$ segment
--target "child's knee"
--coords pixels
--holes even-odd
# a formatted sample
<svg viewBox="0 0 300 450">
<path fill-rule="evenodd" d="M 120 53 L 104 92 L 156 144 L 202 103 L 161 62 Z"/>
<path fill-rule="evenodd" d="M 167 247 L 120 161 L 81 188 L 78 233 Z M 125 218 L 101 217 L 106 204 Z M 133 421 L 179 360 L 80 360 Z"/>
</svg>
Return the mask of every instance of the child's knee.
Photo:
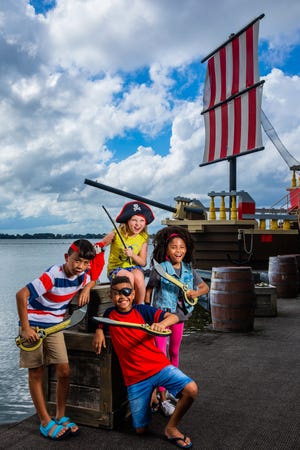
<svg viewBox="0 0 300 450">
<path fill-rule="evenodd" d="M 134 280 L 135 284 L 140 287 L 143 286 L 145 286 L 145 281 L 144 274 L 139 270 L 135 270 L 134 272 L 133 270 Z"/>
<path fill-rule="evenodd" d="M 41 367 L 35 368 L 31 368 L 28 370 L 29 380 L 37 382 L 39 380 L 43 378 L 44 369 L 41 365 Z"/>
<path fill-rule="evenodd" d="M 57 377 L 60 379 L 64 379 L 69 378 L 70 374 L 70 368 L 69 364 L 58 364 L 57 367 Z"/>
<path fill-rule="evenodd" d="M 178 367 L 178 363 L 177 365 L 175 364 L 173 363 L 174 359 L 176 361 L 178 361 L 179 357 L 179 349 L 174 349 L 169 346 L 169 356 L 172 361 L 173 366 L 174 365 L 176 365 L 176 367 Z"/>
<path fill-rule="evenodd" d="M 126 276 L 129 280 L 132 285 L 134 284 L 134 277 L 133 273 L 128 270 L 124 269 L 123 269 L 118 272 L 117 276 Z"/>
<path fill-rule="evenodd" d="M 198 388 L 197 384 L 193 381 L 189 382 L 184 388 L 182 392 L 182 395 L 186 395 L 194 399 L 197 397 L 198 392 Z"/>
</svg>

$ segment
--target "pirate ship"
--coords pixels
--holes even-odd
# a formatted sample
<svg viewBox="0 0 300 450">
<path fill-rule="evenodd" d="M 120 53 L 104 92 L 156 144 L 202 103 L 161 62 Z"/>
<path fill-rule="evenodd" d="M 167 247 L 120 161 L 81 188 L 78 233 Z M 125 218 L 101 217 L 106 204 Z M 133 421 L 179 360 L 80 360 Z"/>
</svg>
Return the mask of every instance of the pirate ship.
<svg viewBox="0 0 300 450">
<path fill-rule="evenodd" d="M 172 218 L 163 220 L 163 225 L 177 225 L 185 227 L 192 233 L 195 243 L 195 267 L 199 269 L 210 270 L 214 267 L 238 265 L 247 265 L 256 270 L 267 270 L 270 256 L 300 253 L 300 178 L 298 174 L 300 164 L 285 148 L 271 124 L 261 108 L 263 81 L 260 80 L 258 66 L 258 42 L 259 22 L 265 16 L 262 14 L 238 32 L 230 35 L 229 39 L 201 61 L 207 61 L 207 68 L 203 100 L 203 112 L 205 127 L 205 145 L 202 166 L 227 160 L 229 164 L 229 191 L 208 192 L 209 203 L 208 207 L 196 199 L 190 199 L 178 196 L 173 207 L 87 179 L 86 184 L 172 212 Z M 287 195 L 282 198 L 280 203 L 267 208 L 257 208 L 254 200 L 248 192 L 237 189 L 236 182 L 237 158 L 264 149 L 262 142 L 262 127 L 292 171 L 291 186 L 287 188 Z"/>
</svg>

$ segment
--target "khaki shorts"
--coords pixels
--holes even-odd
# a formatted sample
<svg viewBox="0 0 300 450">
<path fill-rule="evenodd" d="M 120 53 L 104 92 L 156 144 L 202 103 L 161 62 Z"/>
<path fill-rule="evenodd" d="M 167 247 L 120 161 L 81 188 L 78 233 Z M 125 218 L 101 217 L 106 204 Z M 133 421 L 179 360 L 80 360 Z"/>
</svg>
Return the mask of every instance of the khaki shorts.
<svg viewBox="0 0 300 450">
<path fill-rule="evenodd" d="M 61 364 L 68 363 L 68 356 L 64 338 L 64 335 L 62 331 L 55 333 L 51 334 L 44 339 L 40 347 L 34 351 L 30 351 L 20 350 L 20 368 L 35 368 L 52 364 Z"/>
</svg>

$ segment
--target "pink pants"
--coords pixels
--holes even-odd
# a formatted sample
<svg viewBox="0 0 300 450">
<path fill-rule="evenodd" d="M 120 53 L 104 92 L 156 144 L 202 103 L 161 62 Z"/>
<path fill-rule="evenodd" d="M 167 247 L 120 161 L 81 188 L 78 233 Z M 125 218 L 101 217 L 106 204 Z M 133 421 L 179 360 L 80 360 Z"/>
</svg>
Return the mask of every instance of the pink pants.
<svg viewBox="0 0 300 450">
<path fill-rule="evenodd" d="M 162 337 L 155 337 L 156 346 L 166 355 L 169 356 L 170 361 L 174 366 L 179 367 L 179 351 L 182 339 L 184 327 L 184 322 L 179 322 L 169 327 L 173 333 L 168 338 Z M 158 390 L 162 391 L 166 390 L 162 387 L 159 387 Z M 169 339 L 168 351 L 168 355 L 167 354 L 167 345 Z"/>
</svg>

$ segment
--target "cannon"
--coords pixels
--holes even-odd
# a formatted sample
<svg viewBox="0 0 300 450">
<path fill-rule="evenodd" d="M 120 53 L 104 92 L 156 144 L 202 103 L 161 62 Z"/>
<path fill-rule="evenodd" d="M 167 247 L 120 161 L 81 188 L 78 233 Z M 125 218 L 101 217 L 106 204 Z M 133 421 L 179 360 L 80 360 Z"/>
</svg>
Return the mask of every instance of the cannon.
<svg viewBox="0 0 300 450">
<path fill-rule="evenodd" d="M 205 219 L 205 208 L 198 199 L 190 199 L 183 197 L 175 197 L 176 207 L 172 207 L 156 201 L 131 193 L 88 179 L 85 179 L 84 183 L 91 186 L 125 197 L 130 198 L 134 200 L 139 201 L 158 208 L 163 210 L 168 211 L 173 213 L 175 219 L 179 219 L 182 220 L 187 218 L 194 219 Z"/>
</svg>

